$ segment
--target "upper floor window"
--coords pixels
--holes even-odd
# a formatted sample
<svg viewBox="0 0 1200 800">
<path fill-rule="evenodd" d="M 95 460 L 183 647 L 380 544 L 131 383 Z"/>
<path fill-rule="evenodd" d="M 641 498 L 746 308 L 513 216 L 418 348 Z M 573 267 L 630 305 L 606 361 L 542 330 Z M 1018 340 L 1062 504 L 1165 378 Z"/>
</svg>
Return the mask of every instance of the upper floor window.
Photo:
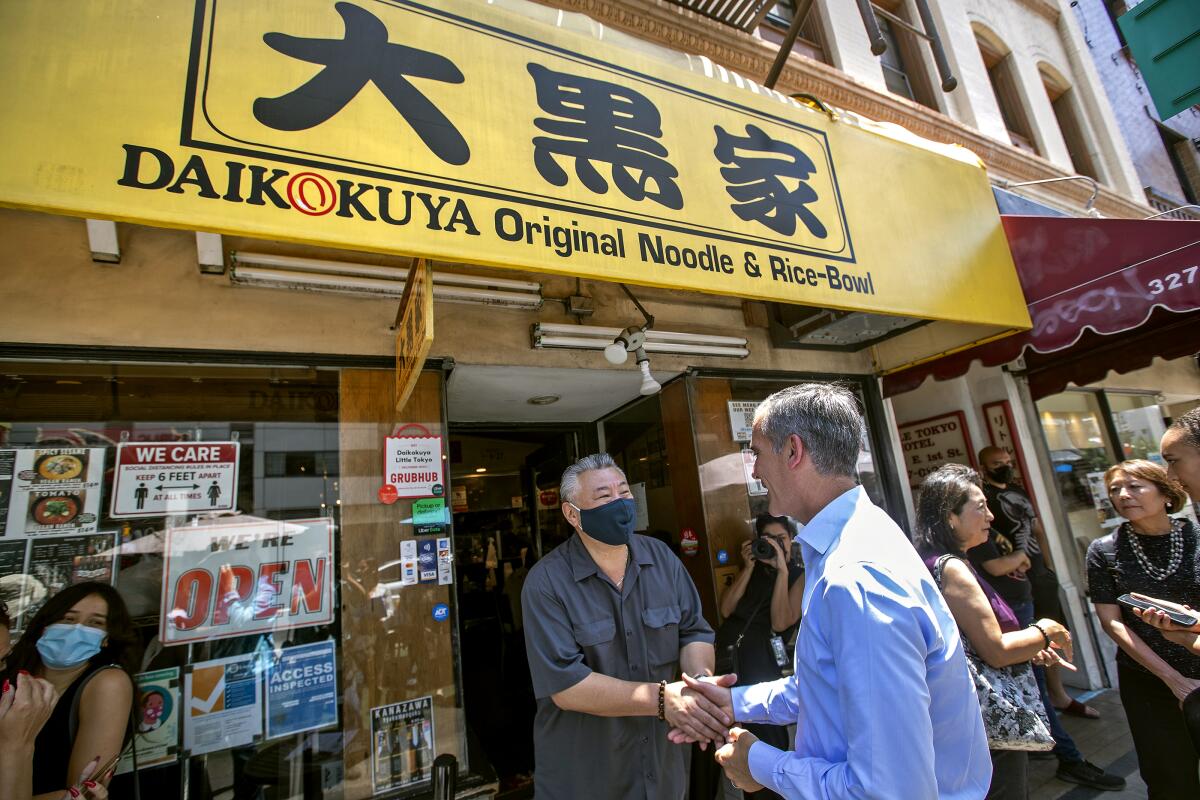
<svg viewBox="0 0 1200 800">
<path fill-rule="evenodd" d="M 816 0 L 809 7 L 792 50 L 813 59 L 825 63 L 829 63 L 823 43 L 823 37 L 819 22 Z M 794 18 L 795 12 L 795 0 L 778 0 L 765 17 L 763 24 L 759 26 L 759 32 L 763 39 L 780 45 Z"/>
<path fill-rule="evenodd" d="M 1020 92 L 1012 54 L 1004 45 L 988 36 L 984 35 L 977 29 L 976 38 L 992 89 L 1011 142 L 1016 147 L 1037 154 L 1038 150 L 1034 143 L 1028 115 Z"/>
<path fill-rule="evenodd" d="M 902 0 L 880 0 L 876 7 L 876 16 L 882 36 L 887 44 L 887 50 L 879 57 L 887 88 L 891 92 L 905 97 L 935 110 L 939 109 L 933 84 L 930 80 L 921 48 L 922 44 L 918 36 L 904 26 L 913 24 L 906 5 Z M 897 18 L 899 22 L 889 18 L 889 15 Z"/>
<path fill-rule="evenodd" d="M 1082 111 L 1077 102 L 1076 92 L 1067 81 L 1046 65 L 1039 65 L 1039 72 L 1073 165 L 1076 172 L 1100 180 L 1100 174 L 1090 146 Z"/>
</svg>

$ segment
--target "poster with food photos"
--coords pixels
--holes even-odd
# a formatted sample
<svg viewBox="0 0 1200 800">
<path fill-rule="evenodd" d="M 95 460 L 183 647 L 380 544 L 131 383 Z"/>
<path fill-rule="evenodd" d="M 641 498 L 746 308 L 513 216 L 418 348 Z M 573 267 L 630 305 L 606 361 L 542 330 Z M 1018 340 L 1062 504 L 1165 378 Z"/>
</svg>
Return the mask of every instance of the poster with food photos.
<svg viewBox="0 0 1200 800">
<path fill-rule="evenodd" d="M 95 532 L 98 528 L 102 476 L 104 472 L 105 448 L 31 448 L 14 450 L 11 479 L 0 478 L 0 490 L 6 495 L 7 511 L 3 535 L 12 536 Z"/>
<path fill-rule="evenodd" d="M 40 537 L 29 540 L 28 555 L 25 573 L 44 589 L 45 593 L 41 599 L 30 604 L 25 610 L 25 619 L 29 619 L 44 604 L 45 600 L 70 585 L 86 582 L 96 582 L 112 584 L 114 580 L 116 557 L 115 534 L 110 532 L 94 534 Z"/>
</svg>

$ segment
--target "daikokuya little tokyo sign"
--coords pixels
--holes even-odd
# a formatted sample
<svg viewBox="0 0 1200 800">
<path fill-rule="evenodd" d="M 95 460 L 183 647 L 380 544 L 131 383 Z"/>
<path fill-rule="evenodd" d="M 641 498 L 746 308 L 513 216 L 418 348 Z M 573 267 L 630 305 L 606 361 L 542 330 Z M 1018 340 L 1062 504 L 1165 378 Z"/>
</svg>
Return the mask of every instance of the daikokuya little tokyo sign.
<svg viewBox="0 0 1200 800">
<path fill-rule="evenodd" d="M 444 479 L 442 451 L 442 438 L 438 436 L 390 436 L 385 438 L 384 473 L 385 485 L 394 486 L 398 497 L 405 498 L 440 497 L 444 495 Z"/>
<path fill-rule="evenodd" d="M 235 441 L 221 442 L 123 443 L 118 446 L 110 516 L 114 518 L 126 518 L 224 511 L 233 510 L 236 504 L 238 465 L 241 445 Z"/>
</svg>

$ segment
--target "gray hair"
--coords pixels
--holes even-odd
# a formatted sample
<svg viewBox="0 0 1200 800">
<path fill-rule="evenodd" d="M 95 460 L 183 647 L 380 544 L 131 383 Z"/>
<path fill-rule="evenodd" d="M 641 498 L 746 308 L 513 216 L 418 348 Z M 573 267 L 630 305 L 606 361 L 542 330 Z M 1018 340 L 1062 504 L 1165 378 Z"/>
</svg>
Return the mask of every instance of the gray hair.
<svg viewBox="0 0 1200 800">
<path fill-rule="evenodd" d="M 619 467 L 608 453 L 597 453 L 583 457 L 566 469 L 561 478 L 559 491 L 561 500 L 577 505 L 576 501 L 578 497 L 580 477 L 584 472 L 607 469 L 614 469 L 625 477 L 624 471 Z"/>
<path fill-rule="evenodd" d="M 867 433 L 856 395 L 846 386 L 834 383 L 806 383 L 784 389 L 769 396 L 757 409 L 755 421 L 777 454 L 793 433 L 799 437 L 808 451 L 818 472 L 824 475 L 857 477 L 857 460 Z"/>
</svg>

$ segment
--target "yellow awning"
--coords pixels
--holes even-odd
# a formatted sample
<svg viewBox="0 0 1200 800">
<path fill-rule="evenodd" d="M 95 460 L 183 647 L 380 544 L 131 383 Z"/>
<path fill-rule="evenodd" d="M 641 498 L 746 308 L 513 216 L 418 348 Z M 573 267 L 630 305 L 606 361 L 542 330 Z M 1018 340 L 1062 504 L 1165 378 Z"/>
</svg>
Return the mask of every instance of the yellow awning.
<svg viewBox="0 0 1200 800">
<path fill-rule="evenodd" d="M 130 0 L 115 14 L 109 6 L 85 3 L 68 16 L 38 0 L 13 0 L 0 6 L 0 98 L 7 115 L 0 133 L 0 203 L 54 212 L 521 269 L 807 305 L 979 324 L 1000 331 L 1028 327 L 1029 320 L 986 175 L 975 157 L 848 114 L 826 115 L 720 71 L 708 61 L 638 45 L 585 19 L 535 5 L 448 0 L 433 6 L 413 2 L 335 3 L 319 0 L 170 3 Z"/>
</svg>

